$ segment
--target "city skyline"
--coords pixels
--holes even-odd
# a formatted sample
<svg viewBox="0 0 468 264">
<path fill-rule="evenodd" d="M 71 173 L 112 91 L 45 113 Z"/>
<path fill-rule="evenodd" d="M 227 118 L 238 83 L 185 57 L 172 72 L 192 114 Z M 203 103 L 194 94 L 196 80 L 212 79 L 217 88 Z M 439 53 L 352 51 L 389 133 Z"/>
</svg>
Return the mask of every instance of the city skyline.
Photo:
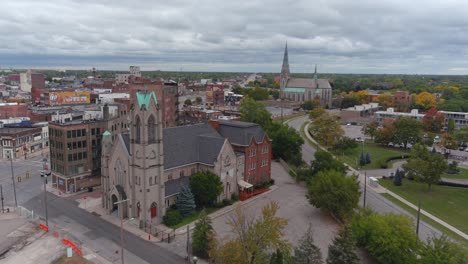
<svg viewBox="0 0 468 264">
<path fill-rule="evenodd" d="M 295 72 L 313 73 L 315 63 L 321 73 L 456 74 L 467 74 L 468 68 L 465 62 L 468 58 L 468 38 L 464 32 L 468 23 L 463 13 L 468 7 L 468 2 L 452 1 L 441 4 L 437 1 L 362 1 L 328 1 L 324 2 L 292 1 L 275 1 L 223 2 L 221 8 L 218 2 L 204 1 L 197 3 L 178 1 L 167 2 L 157 1 L 149 3 L 142 1 L 128 3 L 124 1 L 32 1 L 22 0 L 0 4 L 5 11 L 0 20 L 0 67 L 5 68 L 89 69 L 94 66 L 103 70 L 126 70 L 129 65 L 140 65 L 142 70 L 191 71 L 280 72 L 284 45 L 288 41 L 291 70 Z"/>
</svg>

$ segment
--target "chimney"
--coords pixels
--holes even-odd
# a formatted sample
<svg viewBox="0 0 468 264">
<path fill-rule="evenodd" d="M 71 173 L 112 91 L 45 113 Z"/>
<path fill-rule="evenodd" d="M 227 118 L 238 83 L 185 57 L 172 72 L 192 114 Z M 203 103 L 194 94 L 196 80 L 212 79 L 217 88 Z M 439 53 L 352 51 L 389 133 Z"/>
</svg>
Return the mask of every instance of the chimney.
<svg viewBox="0 0 468 264">
<path fill-rule="evenodd" d="M 109 108 L 108 104 L 105 104 L 103 108 L 103 119 L 105 120 L 109 120 Z"/>
<path fill-rule="evenodd" d="M 209 120 L 209 124 L 217 131 L 219 131 L 219 127 L 220 125 L 218 120 Z"/>
</svg>

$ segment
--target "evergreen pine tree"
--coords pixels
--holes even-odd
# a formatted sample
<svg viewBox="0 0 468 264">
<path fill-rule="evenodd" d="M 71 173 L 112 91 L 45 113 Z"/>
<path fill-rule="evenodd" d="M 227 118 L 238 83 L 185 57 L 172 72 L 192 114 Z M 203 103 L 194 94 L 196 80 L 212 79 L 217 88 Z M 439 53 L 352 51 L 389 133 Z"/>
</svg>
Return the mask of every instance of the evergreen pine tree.
<svg viewBox="0 0 468 264">
<path fill-rule="evenodd" d="M 205 211 L 203 210 L 200 217 L 199 221 L 195 225 L 193 233 L 192 250 L 193 254 L 199 257 L 203 258 L 207 258 L 209 257 L 208 253 L 210 249 L 210 246 L 214 237 L 214 230 L 213 230 L 211 218 L 207 215 Z"/>
<path fill-rule="evenodd" d="M 326 263 L 329 264 L 359 264 L 360 260 L 356 253 L 356 246 L 351 236 L 350 230 L 346 227 L 340 231 L 338 235 L 333 241 L 333 244 L 329 245 L 328 256 Z"/>
<path fill-rule="evenodd" d="M 363 153 L 364 152 L 361 152 L 360 159 L 360 166 L 362 166 L 366 165 L 366 159 Z"/>
<path fill-rule="evenodd" d="M 394 176 L 393 182 L 395 186 L 401 186 L 402 184 L 402 179 L 403 175 L 402 175 L 403 173 L 398 169 L 397 169 Z"/>
<path fill-rule="evenodd" d="M 369 153 L 366 153 L 365 160 L 366 160 L 366 164 L 370 164 L 371 162 L 371 158 Z"/>
<path fill-rule="evenodd" d="M 195 203 L 194 197 L 189 187 L 187 186 L 183 186 L 177 197 L 177 200 L 176 205 L 182 216 L 185 217 L 190 216 L 194 211 L 196 206 Z"/>
<path fill-rule="evenodd" d="M 301 239 L 298 246 L 294 250 L 295 255 L 293 258 L 293 263 L 298 264 L 323 264 L 322 257 L 320 250 L 314 243 L 312 231 L 310 225 L 307 232 Z"/>
</svg>

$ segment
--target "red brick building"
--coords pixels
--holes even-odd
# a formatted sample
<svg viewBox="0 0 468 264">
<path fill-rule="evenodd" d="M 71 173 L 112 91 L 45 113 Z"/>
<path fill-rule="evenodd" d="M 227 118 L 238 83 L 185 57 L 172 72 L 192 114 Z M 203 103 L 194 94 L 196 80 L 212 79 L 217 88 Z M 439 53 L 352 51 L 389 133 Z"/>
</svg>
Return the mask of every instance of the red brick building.
<svg viewBox="0 0 468 264">
<path fill-rule="evenodd" d="M 9 103 L 7 104 L 0 104 L 0 119 L 7 119 L 11 117 L 27 117 L 28 115 L 28 105 L 26 104 Z"/>
<path fill-rule="evenodd" d="M 145 89 L 150 92 L 150 91 L 154 91 L 156 95 L 159 106 L 163 111 L 163 128 L 176 126 L 178 118 L 178 87 L 177 83 L 173 82 L 165 82 L 158 80 L 155 81 L 139 77 L 133 77 L 129 79 L 129 85 L 130 101 L 133 101 L 134 96 L 137 91 L 144 91 Z"/>
<path fill-rule="evenodd" d="M 221 135 L 229 140 L 235 151 L 243 154 L 245 158 L 244 165 L 244 178 L 243 180 L 253 185 L 258 185 L 271 180 L 271 163 L 272 153 L 271 140 L 263 129 L 258 124 L 238 121 L 231 121 L 217 120 L 215 121 L 210 121 L 210 123 Z"/>
</svg>

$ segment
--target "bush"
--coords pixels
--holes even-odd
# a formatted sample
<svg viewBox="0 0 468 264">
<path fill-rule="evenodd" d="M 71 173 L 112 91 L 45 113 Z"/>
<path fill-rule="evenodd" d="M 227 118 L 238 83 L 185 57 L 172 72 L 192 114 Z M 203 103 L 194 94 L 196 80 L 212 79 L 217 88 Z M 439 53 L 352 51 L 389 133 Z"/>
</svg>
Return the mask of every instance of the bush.
<svg viewBox="0 0 468 264">
<path fill-rule="evenodd" d="M 233 204 L 233 202 L 231 200 L 227 199 L 223 199 L 222 202 L 223 206 L 228 206 Z"/>
<path fill-rule="evenodd" d="M 169 209 L 166 213 L 163 218 L 163 222 L 166 226 L 171 227 L 176 225 L 182 222 L 182 217 L 180 211 L 172 209 Z"/>
<path fill-rule="evenodd" d="M 238 201 L 239 200 L 239 196 L 236 194 L 232 194 L 231 196 L 231 200 L 234 202 Z"/>
<path fill-rule="evenodd" d="M 214 208 L 220 208 L 224 207 L 224 206 L 223 202 L 215 202 L 213 205 Z"/>
<path fill-rule="evenodd" d="M 379 167 L 383 169 L 387 169 L 388 167 L 387 161 L 385 160 L 379 160 L 378 163 Z"/>
<path fill-rule="evenodd" d="M 270 179 L 269 183 L 271 184 L 269 185 L 274 185 L 275 184 L 275 180 L 274 179 Z"/>
</svg>

